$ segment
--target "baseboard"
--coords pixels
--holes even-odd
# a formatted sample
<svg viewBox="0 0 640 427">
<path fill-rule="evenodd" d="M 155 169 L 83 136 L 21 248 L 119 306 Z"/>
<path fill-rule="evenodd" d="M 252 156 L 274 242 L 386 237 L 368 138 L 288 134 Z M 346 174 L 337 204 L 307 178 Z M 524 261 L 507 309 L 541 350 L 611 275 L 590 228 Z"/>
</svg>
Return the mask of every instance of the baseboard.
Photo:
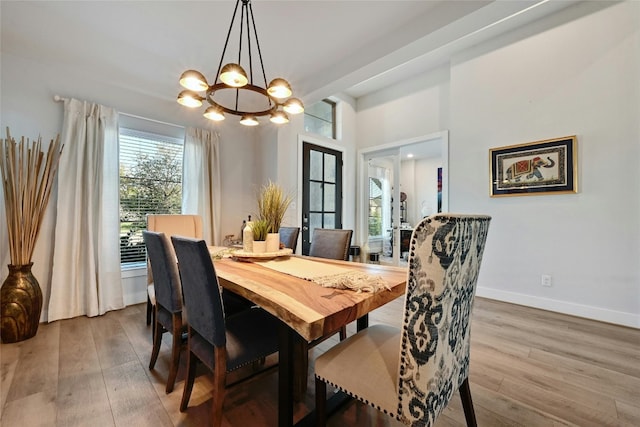
<svg viewBox="0 0 640 427">
<path fill-rule="evenodd" d="M 476 291 L 476 296 L 522 305 L 561 313 L 624 326 L 640 329 L 640 314 L 627 313 L 579 304 L 527 295 L 495 289 L 483 287 L 478 287 Z"/>
</svg>

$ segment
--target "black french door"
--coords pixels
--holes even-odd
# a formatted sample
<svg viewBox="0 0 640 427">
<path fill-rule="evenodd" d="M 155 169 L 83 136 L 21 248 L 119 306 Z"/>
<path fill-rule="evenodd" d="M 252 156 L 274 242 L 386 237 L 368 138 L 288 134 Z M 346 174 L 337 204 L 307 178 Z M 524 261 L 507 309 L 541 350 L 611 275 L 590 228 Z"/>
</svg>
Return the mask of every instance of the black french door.
<svg viewBox="0 0 640 427">
<path fill-rule="evenodd" d="M 342 171 L 343 165 L 342 152 L 309 143 L 303 141 L 303 194 L 302 200 L 303 204 L 302 211 L 302 254 L 308 255 L 312 235 L 314 228 L 342 228 Z"/>
</svg>

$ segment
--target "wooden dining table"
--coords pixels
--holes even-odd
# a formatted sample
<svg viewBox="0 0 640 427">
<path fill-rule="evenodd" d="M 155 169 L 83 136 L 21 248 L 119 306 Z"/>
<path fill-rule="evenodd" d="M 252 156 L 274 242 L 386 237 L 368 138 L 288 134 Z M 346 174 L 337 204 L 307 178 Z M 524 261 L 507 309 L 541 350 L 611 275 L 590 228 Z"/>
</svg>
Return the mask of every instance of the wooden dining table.
<svg viewBox="0 0 640 427">
<path fill-rule="evenodd" d="M 308 344 L 338 331 L 340 327 L 356 320 L 358 330 L 368 326 L 368 313 L 399 297 L 405 293 L 407 274 L 406 268 L 366 264 L 309 257 L 302 258 L 324 264 L 342 267 L 380 277 L 386 282 L 388 288 L 374 293 L 323 287 L 307 280 L 267 268 L 259 262 L 250 262 L 229 258 L 215 259 L 214 266 L 221 286 L 248 299 L 281 320 L 281 326 L 279 331 L 278 406 L 278 426 L 294 426 L 293 411 L 295 394 L 306 388 L 307 378 L 306 365 L 302 368 L 300 364 L 300 349 L 306 353 Z M 213 247 L 209 249 L 214 256 L 217 249 Z"/>
</svg>

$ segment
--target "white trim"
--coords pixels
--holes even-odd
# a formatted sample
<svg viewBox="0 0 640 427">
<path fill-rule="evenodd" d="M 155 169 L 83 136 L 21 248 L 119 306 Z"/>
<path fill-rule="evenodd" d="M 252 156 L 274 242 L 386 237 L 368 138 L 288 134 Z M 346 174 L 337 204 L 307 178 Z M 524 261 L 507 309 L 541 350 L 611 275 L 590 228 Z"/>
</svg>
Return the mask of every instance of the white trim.
<svg viewBox="0 0 640 427">
<path fill-rule="evenodd" d="M 516 304 L 575 316 L 640 329 L 640 315 L 632 313 L 628 313 L 610 310 L 597 307 L 573 303 L 512 292 L 478 286 L 476 292 L 477 296 Z"/>
</svg>

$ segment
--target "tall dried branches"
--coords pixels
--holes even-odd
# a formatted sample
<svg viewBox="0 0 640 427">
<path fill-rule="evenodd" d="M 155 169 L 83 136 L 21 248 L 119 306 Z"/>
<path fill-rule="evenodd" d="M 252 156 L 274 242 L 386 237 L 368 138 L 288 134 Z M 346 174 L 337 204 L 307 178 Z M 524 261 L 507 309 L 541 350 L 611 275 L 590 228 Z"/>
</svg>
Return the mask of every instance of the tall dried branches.
<svg viewBox="0 0 640 427">
<path fill-rule="evenodd" d="M 7 126 L 7 136 L 0 147 L 0 167 L 6 212 L 11 264 L 16 265 L 25 265 L 30 263 L 54 181 L 63 147 L 58 136 L 50 143 L 46 155 L 41 149 L 41 136 L 37 141 L 31 142 L 22 137 L 19 143 L 15 143 Z"/>
</svg>

